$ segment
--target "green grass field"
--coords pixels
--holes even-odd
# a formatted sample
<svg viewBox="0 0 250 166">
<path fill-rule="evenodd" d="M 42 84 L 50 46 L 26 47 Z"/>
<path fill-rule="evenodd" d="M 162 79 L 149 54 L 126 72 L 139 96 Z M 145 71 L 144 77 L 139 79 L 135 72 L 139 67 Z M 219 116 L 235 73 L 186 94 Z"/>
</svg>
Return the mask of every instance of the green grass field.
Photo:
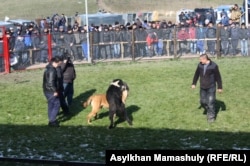
<svg viewBox="0 0 250 166">
<path fill-rule="evenodd" d="M 216 122 L 208 124 L 202 109 L 199 109 L 199 85 L 196 90 L 191 89 L 192 78 L 199 59 L 168 60 L 149 62 L 127 62 L 99 63 L 95 65 L 85 64 L 76 66 L 77 77 L 75 84 L 74 104 L 71 108 L 72 116 L 68 117 L 58 116 L 61 122 L 61 128 L 48 128 L 47 104 L 42 92 L 42 81 L 43 69 L 13 73 L 0 76 L 0 108 L 1 112 L 0 121 L 0 157 L 16 157 L 23 158 L 65 160 L 70 161 L 105 162 L 105 149 L 250 149 L 250 127 L 249 98 L 250 94 L 249 85 L 250 58 L 236 57 L 238 58 L 225 58 L 214 60 L 219 65 L 223 81 L 224 90 L 223 94 L 217 94 L 217 108 L 218 112 Z M 126 105 L 129 116 L 133 121 L 134 126 L 130 127 L 126 122 L 120 122 L 115 129 L 108 130 L 109 121 L 107 110 L 103 109 L 100 113 L 98 119 L 93 121 L 92 125 L 87 124 L 86 117 L 92 108 L 83 109 L 80 102 L 85 100 L 92 94 L 105 92 L 111 81 L 116 78 L 120 78 L 127 82 L 130 88 L 130 93 Z"/>
</svg>

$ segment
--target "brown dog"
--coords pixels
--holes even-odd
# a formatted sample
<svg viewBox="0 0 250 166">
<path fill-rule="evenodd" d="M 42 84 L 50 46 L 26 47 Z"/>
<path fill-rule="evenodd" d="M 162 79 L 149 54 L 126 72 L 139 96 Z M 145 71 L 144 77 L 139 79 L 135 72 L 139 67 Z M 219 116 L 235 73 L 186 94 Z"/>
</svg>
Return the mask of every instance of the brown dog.
<svg viewBox="0 0 250 166">
<path fill-rule="evenodd" d="M 105 108 L 108 109 L 109 107 L 109 105 L 106 98 L 106 94 L 96 94 L 91 96 L 90 96 L 87 101 L 86 100 L 83 104 L 83 107 L 87 107 L 87 106 L 91 105 L 92 109 L 90 113 L 88 114 L 87 119 L 88 124 L 91 124 L 91 119 L 92 117 L 96 117 L 97 115 L 97 114 L 101 108 Z"/>
<path fill-rule="evenodd" d="M 87 119 L 88 124 L 91 124 L 91 121 L 92 117 L 97 117 L 97 115 L 101 108 L 105 108 L 107 109 L 109 108 L 109 104 L 106 97 L 106 94 L 95 94 L 91 96 L 86 100 L 88 101 L 83 102 L 83 107 L 85 108 L 91 105 L 92 109 L 90 113 L 88 114 Z M 122 101 L 125 105 L 125 102 L 128 96 L 128 93 L 129 89 L 127 85 L 123 88 L 122 95 Z"/>
</svg>

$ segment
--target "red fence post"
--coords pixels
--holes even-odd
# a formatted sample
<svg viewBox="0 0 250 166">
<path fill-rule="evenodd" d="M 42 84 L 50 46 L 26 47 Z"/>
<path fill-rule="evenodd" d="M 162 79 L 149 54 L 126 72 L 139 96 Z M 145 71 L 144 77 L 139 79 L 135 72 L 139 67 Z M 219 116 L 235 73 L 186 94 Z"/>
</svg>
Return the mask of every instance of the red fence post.
<svg viewBox="0 0 250 166">
<path fill-rule="evenodd" d="M 10 58 L 8 44 L 8 39 L 5 32 L 5 28 L 3 26 L 3 32 L 2 30 L 3 36 L 3 51 L 4 57 L 3 55 L 4 59 L 5 71 L 6 73 L 10 73 Z"/>
<path fill-rule="evenodd" d="M 50 61 L 52 57 L 52 41 L 50 32 L 47 36 L 48 40 L 48 60 Z"/>
</svg>

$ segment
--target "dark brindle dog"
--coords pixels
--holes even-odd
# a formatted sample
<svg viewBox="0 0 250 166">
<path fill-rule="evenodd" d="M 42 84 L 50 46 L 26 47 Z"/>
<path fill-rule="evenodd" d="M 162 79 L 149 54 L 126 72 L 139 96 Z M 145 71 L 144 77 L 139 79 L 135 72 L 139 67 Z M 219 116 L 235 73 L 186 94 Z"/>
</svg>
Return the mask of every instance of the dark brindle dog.
<svg viewBox="0 0 250 166">
<path fill-rule="evenodd" d="M 125 107 L 125 103 L 124 103 L 122 98 L 124 90 L 128 89 L 128 88 L 127 84 L 120 79 L 116 79 L 112 81 L 106 92 L 106 97 L 109 104 L 109 114 L 110 124 L 109 129 L 111 129 L 115 127 L 114 119 L 116 115 L 117 111 L 119 111 L 124 118 L 129 124 L 130 125 L 132 125 L 132 123 L 130 119 L 128 118 L 127 113 Z"/>
</svg>

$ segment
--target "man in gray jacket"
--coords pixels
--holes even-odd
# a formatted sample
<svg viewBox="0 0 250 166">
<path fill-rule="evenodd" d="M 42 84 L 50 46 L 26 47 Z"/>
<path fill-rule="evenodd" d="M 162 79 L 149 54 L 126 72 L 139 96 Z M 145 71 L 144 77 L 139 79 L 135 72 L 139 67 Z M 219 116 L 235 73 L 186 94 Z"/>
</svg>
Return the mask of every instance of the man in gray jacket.
<svg viewBox="0 0 250 166">
<path fill-rule="evenodd" d="M 232 50 L 232 54 L 234 57 L 237 53 L 237 50 L 238 44 L 240 37 L 240 31 L 239 27 L 235 27 L 237 26 L 233 23 L 231 26 L 230 31 L 231 42 Z"/>
<path fill-rule="evenodd" d="M 208 39 L 207 42 L 208 51 L 211 55 L 215 55 L 215 51 L 216 37 L 216 28 L 214 27 L 212 22 L 211 21 L 208 25 L 208 27 L 206 31 L 206 38 Z"/>
<path fill-rule="evenodd" d="M 222 27 L 220 32 L 221 46 L 222 53 L 225 57 L 226 56 L 228 55 L 229 47 L 230 30 L 227 25 L 224 25 L 223 29 Z"/>
</svg>

